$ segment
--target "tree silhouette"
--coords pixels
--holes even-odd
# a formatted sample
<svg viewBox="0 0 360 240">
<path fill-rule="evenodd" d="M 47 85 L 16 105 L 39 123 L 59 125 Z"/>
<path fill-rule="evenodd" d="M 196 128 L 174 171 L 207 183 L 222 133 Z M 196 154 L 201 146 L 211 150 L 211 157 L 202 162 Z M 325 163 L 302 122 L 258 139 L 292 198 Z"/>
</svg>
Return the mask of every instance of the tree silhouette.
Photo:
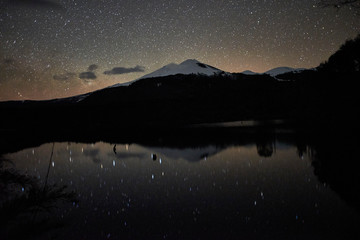
<svg viewBox="0 0 360 240">
<path fill-rule="evenodd" d="M 340 49 L 331 56 L 329 58 L 326 62 L 321 64 L 318 68 L 318 70 L 324 70 L 328 72 L 343 72 L 352 73 L 360 71 L 360 33 L 355 39 L 351 40 L 347 40 L 340 48 Z"/>
</svg>

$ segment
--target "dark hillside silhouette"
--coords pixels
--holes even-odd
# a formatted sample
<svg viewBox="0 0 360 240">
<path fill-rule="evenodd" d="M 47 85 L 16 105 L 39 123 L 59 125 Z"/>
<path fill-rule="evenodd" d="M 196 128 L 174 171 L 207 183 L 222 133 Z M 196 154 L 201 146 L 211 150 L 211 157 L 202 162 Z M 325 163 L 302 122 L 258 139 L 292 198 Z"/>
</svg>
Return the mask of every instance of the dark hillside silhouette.
<svg viewBox="0 0 360 240">
<path fill-rule="evenodd" d="M 346 129 L 350 131 L 359 130 L 359 107 L 360 97 L 358 93 L 358 85 L 360 77 L 360 34 L 353 40 L 349 40 L 344 43 L 337 52 L 334 53 L 329 59 L 314 70 L 309 70 L 296 73 L 287 73 L 277 76 L 277 78 L 294 82 L 297 85 L 301 85 L 308 89 L 308 97 L 316 97 L 311 100 L 311 105 L 305 113 L 314 116 L 310 118 L 306 116 L 304 120 L 311 120 L 316 128 L 322 128 L 334 130 Z"/>
<path fill-rule="evenodd" d="M 347 73 L 360 72 L 360 34 L 355 39 L 346 41 L 340 48 L 337 52 L 332 55 L 326 62 L 320 65 L 317 69 L 320 71 L 333 72 Z"/>
</svg>

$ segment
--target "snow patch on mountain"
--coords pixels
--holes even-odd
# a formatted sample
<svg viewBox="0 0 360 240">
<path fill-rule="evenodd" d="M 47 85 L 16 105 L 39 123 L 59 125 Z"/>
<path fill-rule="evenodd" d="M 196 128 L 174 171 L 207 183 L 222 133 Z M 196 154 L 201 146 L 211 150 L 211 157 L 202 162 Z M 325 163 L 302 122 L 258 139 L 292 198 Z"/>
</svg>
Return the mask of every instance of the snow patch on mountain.
<svg viewBox="0 0 360 240">
<path fill-rule="evenodd" d="M 189 59 L 179 64 L 172 63 L 165 66 L 151 73 L 145 75 L 140 78 L 141 79 L 156 77 L 166 76 L 180 74 L 188 75 L 189 74 L 200 74 L 210 76 L 215 74 L 219 74 L 223 72 L 222 70 L 216 68 L 206 64 L 200 62 L 194 59 Z"/>
<path fill-rule="evenodd" d="M 306 69 L 302 68 L 298 68 L 284 67 L 278 67 L 273 69 L 272 69 L 265 72 L 265 74 L 267 74 L 274 77 L 278 75 L 290 72 L 298 72 Z"/>
<path fill-rule="evenodd" d="M 248 70 L 241 72 L 242 74 L 249 75 L 258 75 L 260 74 L 255 72 Z"/>
<path fill-rule="evenodd" d="M 267 71 L 262 73 L 258 73 L 248 70 L 247 70 L 241 73 L 248 75 L 268 74 L 269 75 L 273 77 L 276 77 L 278 75 L 290 72 L 299 72 L 307 69 L 303 68 L 299 68 L 283 67 L 276 67 L 278 68 L 271 69 Z"/>
</svg>

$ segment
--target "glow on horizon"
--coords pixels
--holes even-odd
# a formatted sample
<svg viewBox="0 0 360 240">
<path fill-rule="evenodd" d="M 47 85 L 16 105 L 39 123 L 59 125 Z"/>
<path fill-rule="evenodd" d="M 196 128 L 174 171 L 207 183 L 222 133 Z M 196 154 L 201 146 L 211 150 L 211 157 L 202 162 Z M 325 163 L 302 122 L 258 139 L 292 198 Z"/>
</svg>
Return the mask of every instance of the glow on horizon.
<svg viewBox="0 0 360 240">
<path fill-rule="evenodd" d="M 16 1 L 15 5 L 10 1 L 0 0 L 0 73 L 0 100 L 49 99 L 67 97 L 92 91 L 116 84 L 131 81 L 171 63 L 180 63 L 187 59 L 195 59 L 228 72 L 241 72 L 247 70 L 261 73 L 276 67 L 311 68 L 316 67 L 338 49 L 340 45 L 350 38 L 354 38 L 360 31 L 358 12 L 346 8 L 339 11 L 315 7 L 318 0 L 293 1 L 218 1 L 210 0 L 189 1 L 150 0 L 146 2 L 131 0 L 118 1 L 112 0 L 99 2 L 96 6 L 85 0 L 53 0 L 56 4 L 43 4 L 38 1 L 33 5 Z M 103 74 L 114 68 L 124 68 L 126 71 L 110 75 Z M 88 73 L 90 66 L 94 66 L 92 73 Z"/>
</svg>

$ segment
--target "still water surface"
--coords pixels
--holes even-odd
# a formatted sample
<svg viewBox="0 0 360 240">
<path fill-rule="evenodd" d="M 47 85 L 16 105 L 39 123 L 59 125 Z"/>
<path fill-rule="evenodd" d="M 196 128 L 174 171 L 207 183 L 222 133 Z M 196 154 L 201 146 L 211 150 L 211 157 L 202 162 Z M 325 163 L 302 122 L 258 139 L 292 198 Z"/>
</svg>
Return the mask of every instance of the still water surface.
<svg viewBox="0 0 360 240">
<path fill-rule="evenodd" d="M 67 186 L 65 192 L 74 192 L 76 199 L 66 202 L 56 201 L 58 205 L 48 213 L 32 212 L 21 213 L 6 225 L 4 236 L 15 238 L 23 235 L 35 239 L 217 239 L 354 239 L 358 238 L 359 214 L 349 206 L 326 184 L 320 182 L 314 172 L 310 148 L 300 152 L 297 146 L 276 140 L 270 144 L 260 145 L 255 143 L 242 145 L 230 144 L 220 146 L 212 145 L 197 147 L 155 147 L 136 144 L 121 144 L 98 142 L 91 144 L 59 142 L 44 144 L 38 147 L 26 149 L 3 156 L 12 162 L 4 165 L 22 175 L 36 178 L 40 187 L 47 186 Z M 20 185 L 14 187 L 17 195 L 26 194 L 28 187 Z M 31 230 L 25 228 L 29 225 L 33 226 Z"/>
</svg>

